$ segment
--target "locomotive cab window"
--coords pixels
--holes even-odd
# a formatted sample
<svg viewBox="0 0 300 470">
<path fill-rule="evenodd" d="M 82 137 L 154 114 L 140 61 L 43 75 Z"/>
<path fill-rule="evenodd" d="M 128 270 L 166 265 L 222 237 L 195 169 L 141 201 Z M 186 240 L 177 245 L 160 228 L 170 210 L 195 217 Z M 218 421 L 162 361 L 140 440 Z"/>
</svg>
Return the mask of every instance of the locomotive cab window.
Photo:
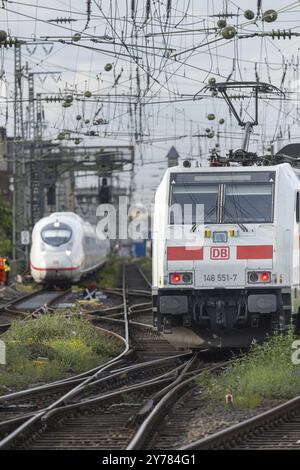
<svg viewBox="0 0 300 470">
<path fill-rule="evenodd" d="M 57 228 L 54 224 L 50 224 L 43 229 L 41 233 L 42 240 L 48 245 L 57 247 L 64 244 L 68 243 L 70 240 L 72 235 L 72 231 L 70 227 L 69 226 L 65 224 L 60 224 Z"/>
<path fill-rule="evenodd" d="M 223 221 L 226 223 L 265 223 L 272 222 L 273 216 L 273 185 L 271 184 L 243 183 L 239 184 L 225 184 L 225 198 L 223 216 Z"/>
<path fill-rule="evenodd" d="M 171 190 L 170 217 L 170 224 L 188 224 L 203 223 L 203 215 L 204 217 L 204 223 L 217 223 L 218 201 L 219 185 L 216 184 L 190 185 L 179 184 L 181 185 L 173 185 Z"/>
<path fill-rule="evenodd" d="M 206 224 L 247 223 L 271 223 L 273 219 L 273 211 L 275 172 L 254 172 L 195 173 L 179 173 L 170 175 L 169 224 L 197 224 L 202 223 Z"/>
</svg>

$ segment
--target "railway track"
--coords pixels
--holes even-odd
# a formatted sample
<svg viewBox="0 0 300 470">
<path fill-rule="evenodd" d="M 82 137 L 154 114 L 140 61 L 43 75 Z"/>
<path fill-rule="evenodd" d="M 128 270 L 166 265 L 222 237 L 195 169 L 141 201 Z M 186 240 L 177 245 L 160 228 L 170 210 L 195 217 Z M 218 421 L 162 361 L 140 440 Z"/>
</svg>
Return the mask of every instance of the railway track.
<svg viewBox="0 0 300 470">
<path fill-rule="evenodd" d="M 167 357 L 173 354 L 177 354 L 175 348 L 158 333 L 152 324 L 152 301 L 147 301 L 151 295 L 151 284 L 143 272 L 138 265 L 126 265 L 126 291 L 125 300 L 121 305 L 105 312 L 105 316 L 101 311 L 94 311 L 96 317 L 95 324 L 100 325 L 108 325 L 111 330 L 119 334 L 124 334 L 124 325 L 123 310 L 125 301 L 128 305 L 127 312 L 130 329 L 129 333 L 131 346 L 140 359 L 147 360 L 155 359 L 163 356 Z M 115 289 L 110 292 L 121 292 Z"/>
<path fill-rule="evenodd" d="M 55 410 L 46 417 L 46 426 L 42 429 L 36 430 L 36 435 L 28 439 L 17 448 L 44 449 L 124 449 L 137 428 L 139 419 L 143 412 L 143 406 L 152 394 L 173 381 L 180 366 L 175 367 L 170 365 L 169 371 L 151 378 L 145 379 L 145 370 L 141 370 L 140 378 L 136 375 L 137 383 L 133 384 L 131 379 L 129 386 L 120 388 L 112 392 L 97 395 L 65 406 Z"/>
<path fill-rule="evenodd" d="M 300 396 L 299 396 L 267 411 L 228 428 L 201 439 L 181 448 L 182 450 L 205 449 L 233 449 L 256 450 L 300 450 Z"/>
<path fill-rule="evenodd" d="M 137 337 L 141 343 L 142 337 L 154 335 L 154 328 L 149 324 L 143 324 L 130 319 L 132 307 L 135 313 L 142 310 L 144 315 L 145 305 L 141 308 L 140 300 L 149 294 L 149 284 L 142 274 L 139 286 L 134 278 L 140 270 L 130 266 L 123 269 L 122 301 L 123 319 L 119 318 L 120 311 L 113 312 L 114 317 L 106 319 L 102 318 L 103 312 L 97 317 L 94 312 L 91 316 L 98 327 L 101 320 L 114 325 L 118 332 L 109 332 L 122 338 L 124 349 L 117 357 L 93 370 L 68 379 L 27 391 L 0 397 L 0 405 L 4 413 L 10 407 L 29 405 L 32 399 L 34 408 L 14 418 L 5 420 L 0 423 L 1 448 L 95 448 L 125 448 L 138 429 L 138 423 L 148 412 L 147 404 L 153 395 L 164 392 L 166 387 L 183 379 L 191 368 L 195 367 L 197 357 L 189 352 L 177 353 L 169 344 L 162 347 L 159 338 L 155 338 L 155 352 L 153 342 L 151 346 L 152 354 L 143 355 L 145 349 L 137 347 Z M 111 309 L 106 309 L 105 315 L 112 315 Z M 129 300 L 134 296 L 135 303 Z M 71 427 L 74 432 L 70 434 Z"/>
<path fill-rule="evenodd" d="M 177 449 L 181 444 L 177 437 L 186 430 L 197 407 L 201 405 L 201 395 L 195 399 L 195 375 L 204 371 L 213 371 L 225 367 L 225 363 L 209 363 L 190 351 L 178 352 L 162 337 L 156 331 L 152 325 L 152 310 L 149 300 L 149 282 L 136 266 L 129 265 L 123 268 L 122 289 L 114 289 L 110 291 L 122 297 L 122 303 L 116 306 L 87 312 L 89 317 L 95 326 L 122 339 L 123 351 L 114 359 L 94 369 L 65 380 L 0 397 L 0 449 L 126 449 L 155 448 Z"/>
<path fill-rule="evenodd" d="M 212 435 L 198 440 L 188 445 L 183 446 L 183 443 L 190 440 L 189 434 L 191 430 L 191 424 L 198 409 L 205 406 L 198 384 L 194 384 L 194 379 L 190 378 L 173 387 L 153 408 L 127 447 L 128 450 L 145 449 L 178 449 L 182 450 L 209 449 L 300 449 L 300 396 L 272 409 Z M 230 361 L 205 367 L 202 369 L 214 373 L 227 367 Z"/>
<path fill-rule="evenodd" d="M 53 304 L 66 295 L 68 291 L 59 292 L 57 291 L 50 291 L 43 289 L 42 290 L 19 296 L 0 306 L 0 334 L 8 330 L 14 320 L 19 319 L 26 319 L 38 313 L 45 311 L 49 308 L 51 308 Z"/>
<path fill-rule="evenodd" d="M 22 292 L 18 291 L 13 285 L 11 286 L 7 286 L 0 288 L 0 308 L 4 305 L 5 305 L 9 302 L 21 297 L 22 296 Z"/>
<path fill-rule="evenodd" d="M 127 450 L 154 449 L 178 449 L 180 442 L 190 429 L 191 422 L 198 408 L 204 406 L 199 391 L 199 387 L 195 382 L 195 376 L 205 372 L 215 373 L 220 371 L 228 365 L 229 361 L 209 364 L 200 362 L 198 356 L 195 363 L 195 368 L 190 368 L 184 375 L 183 380 L 178 380 L 165 389 L 163 393 L 158 393 L 148 405 L 151 410 L 139 427 L 133 438 L 127 446 Z"/>
</svg>

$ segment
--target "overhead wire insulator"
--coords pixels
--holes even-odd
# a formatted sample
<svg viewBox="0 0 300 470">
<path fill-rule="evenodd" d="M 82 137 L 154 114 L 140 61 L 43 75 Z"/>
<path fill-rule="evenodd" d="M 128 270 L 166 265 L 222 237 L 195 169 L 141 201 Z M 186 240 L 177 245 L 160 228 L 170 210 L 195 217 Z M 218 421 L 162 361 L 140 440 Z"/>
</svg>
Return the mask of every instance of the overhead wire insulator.
<svg viewBox="0 0 300 470">
<path fill-rule="evenodd" d="M 278 38 L 277 39 L 281 38 L 286 39 L 286 38 L 291 39 L 293 34 L 292 34 L 291 30 L 272 30 L 271 36 L 272 34 L 272 39 Z"/>
<path fill-rule="evenodd" d="M 134 22 L 135 20 L 135 0 L 131 0 L 131 17 Z"/>
<path fill-rule="evenodd" d="M 87 14 L 86 19 L 87 17 L 86 22 L 84 29 L 85 31 L 88 27 L 91 19 L 91 0 L 87 0 L 86 7 L 86 16 Z"/>
<path fill-rule="evenodd" d="M 151 10 L 151 0 L 147 0 L 146 5 L 146 11 L 145 22 L 147 22 L 150 16 Z"/>
<path fill-rule="evenodd" d="M 217 18 L 230 18 L 237 17 L 240 15 L 236 13 L 221 12 L 223 13 L 213 14 L 208 16 L 212 18 L 214 17 Z"/>
<path fill-rule="evenodd" d="M 258 0 L 257 3 L 257 16 L 259 17 L 261 12 L 262 2 L 262 0 Z"/>
<path fill-rule="evenodd" d="M 74 19 L 70 17 L 69 18 L 65 17 L 60 17 L 62 18 L 59 18 L 47 20 L 47 22 L 52 23 L 61 24 L 65 24 L 77 21 L 77 19 Z"/>
<path fill-rule="evenodd" d="M 172 0 L 168 0 L 167 2 L 166 13 L 166 23 L 168 22 L 170 17 L 172 6 Z"/>
</svg>

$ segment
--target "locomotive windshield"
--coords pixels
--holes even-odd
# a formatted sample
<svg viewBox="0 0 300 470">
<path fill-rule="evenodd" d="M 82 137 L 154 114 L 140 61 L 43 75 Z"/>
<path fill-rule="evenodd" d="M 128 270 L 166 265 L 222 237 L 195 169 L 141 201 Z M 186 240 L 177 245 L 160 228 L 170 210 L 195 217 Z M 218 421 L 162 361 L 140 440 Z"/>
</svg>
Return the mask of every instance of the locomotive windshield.
<svg viewBox="0 0 300 470">
<path fill-rule="evenodd" d="M 66 243 L 70 240 L 72 235 L 72 231 L 70 227 L 68 225 L 60 223 L 58 227 L 56 224 L 50 224 L 43 229 L 41 233 L 42 240 L 47 244 L 56 247 L 62 245 Z"/>
<path fill-rule="evenodd" d="M 217 217 L 218 207 L 218 192 L 219 190 L 218 185 L 205 185 L 177 185 L 173 187 L 171 205 L 179 205 L 180 210 L 170 210 L 170 224 L 180 223 L 184 216 L 184 223 L 189 224 L 199 223 L 203 222 L 203 209 L 204 211 L 204 220 L 208 223 L 217 223 L 218 221 Z M 198 205 L 199 210 L 196 209 Z"/>
<path fill-rule="evenodd" d="M 229 223 L 269 223 L 273 221 L 273 200 L 275 172 L 226 172 L 213 174 L 209 173 L 179 173 L 171 175 L 170 204 L 170 224 Z"/>
<path fill-rule="evenodd" d="M 224 223 L 249 223 L 253 222 L 258 223 L 263 223 L 272 222 L 273 214 L 272 202 L 273 200 L 273 185 L 269 184 L 240 184 L 225 184 L 225 192 L 224 215 L 223 217 Z"/>
</svg>

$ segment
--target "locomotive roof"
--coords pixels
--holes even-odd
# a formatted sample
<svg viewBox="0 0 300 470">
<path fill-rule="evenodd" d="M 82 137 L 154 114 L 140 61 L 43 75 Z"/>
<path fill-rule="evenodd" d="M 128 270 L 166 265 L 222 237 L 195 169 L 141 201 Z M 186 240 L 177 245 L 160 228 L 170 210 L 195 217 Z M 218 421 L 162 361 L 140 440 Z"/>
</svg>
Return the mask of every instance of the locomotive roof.
<svg viewBox="0 0 300 470">
<path fill-rule="evenodd" d="M 182 173 L 184 172 L 191 173 L 195 172 L 200 173 L 219 173 L 224 172 L 224 173 L 228 172 L 232 173 L 233 172 L 258 172 L 275 171 L 277 172 L 283 170 L 294 171 L 289 163 L 283 163 L 278 165 L 268 166 L 240 166 L 218 167 L 197 167 L 192 165 L 191 167 L 186 167 L 179 165 L 175 167 L 171 167 L 167 169 L 166 173 Z"/>
</svg>

